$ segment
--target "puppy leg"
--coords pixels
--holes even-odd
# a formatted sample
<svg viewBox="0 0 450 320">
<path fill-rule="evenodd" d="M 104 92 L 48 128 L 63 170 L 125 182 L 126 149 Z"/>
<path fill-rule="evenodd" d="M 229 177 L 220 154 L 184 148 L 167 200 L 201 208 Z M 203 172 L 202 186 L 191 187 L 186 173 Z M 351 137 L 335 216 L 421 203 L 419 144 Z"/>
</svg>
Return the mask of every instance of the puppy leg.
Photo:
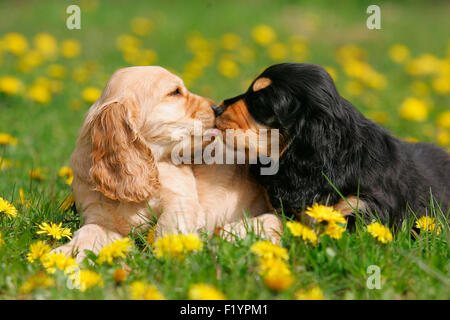
<svg viewBox="0 0 450 320">
<path fill-rule="evenodd" d="M 363 212 L 367 207 L 366 203 L 363 200 L 359 199 L 355 196 L 351 195 L 351 196 L 346 197 L 346 200 L 342 199 L 336 204 L 334 205 L 334 209 L 338 210 L 339 211 L 345 216 L 349 216 L 354 215 L 354 213 L 357 209 L 359 212 Z"/>
<path fill-rule="evenodd" d="M 100 249 L 111 243 L 116 240 L 124 237 L 121 234 L 107 229 L 99 225 L 95 224 L 86 224 L 75 233 L 71 241 L 65 245 L 57 248 L 52 251 L 53 252 L 76 256 L 77 263 L 82 262 L 86 256 L 84 249 L 90 250 L 97 254 L 99 253 Z"/>
<path fill-rule="evenodd" d="M 267 213 L 253 218 L 247 219 L 243 218 L 241 221 L 227 224 L 222 228 L 218 228 L 219 234 L 226 240 L 233 242 L 237 236 L 238 238 L 244 239 L 249 231 L 253 231 L 257 235 L 274 243 L 279 244 L 281 235 L 283 231 L 283 227 L 281 217 L 274 214 Z"/>
</svg>

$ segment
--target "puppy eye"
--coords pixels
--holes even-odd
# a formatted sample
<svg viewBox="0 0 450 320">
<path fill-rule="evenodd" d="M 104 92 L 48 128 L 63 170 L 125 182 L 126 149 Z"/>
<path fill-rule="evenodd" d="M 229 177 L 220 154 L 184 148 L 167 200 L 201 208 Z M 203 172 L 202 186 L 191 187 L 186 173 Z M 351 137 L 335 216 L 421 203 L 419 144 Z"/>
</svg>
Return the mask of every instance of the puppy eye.
<svg viewBox="0 0 450 320">
<path fill-rule="evenodd" d="M 181 95 L 181 92 L 180 88 L 177 88 L 177 89 L 173 91 L 170 93 L 169 92 L 169 96 L 174 96 Z"/>
</svg>

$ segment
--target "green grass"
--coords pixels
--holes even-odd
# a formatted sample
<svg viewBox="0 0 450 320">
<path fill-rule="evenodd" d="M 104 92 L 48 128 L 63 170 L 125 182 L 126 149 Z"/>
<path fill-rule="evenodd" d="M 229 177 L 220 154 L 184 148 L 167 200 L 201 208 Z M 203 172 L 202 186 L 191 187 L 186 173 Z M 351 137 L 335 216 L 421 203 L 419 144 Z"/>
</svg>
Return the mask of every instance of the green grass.
<svg viewBox="0 0 450 320">
<path fill-rule="evenodd" d="M 115 45 L 117 35 L 130 32 L 130 21 L 138 15 L 152 19 L 153 29 L 149 35 L 141 37 L 143 47 L 155 50 L 158 56 L 157 64 L 171 69 L 183 76 L 184 67 L 193 57 L 186 44 L 187 36 L 196 30 L 213 45 L 214 60 L 189 87 L 193 92 L 210 97 L 217 101 L 241 93 L 250 80 L 267 66 L 276 62 L 267 55 L 267 49 L 253 42 L 251 34 L 253 27 L 259 24 L 268 24 L 276 31 L 278 41 L 288 45 L 290 35 L 306 36 L 307 54 L 303 59 L 289 54 L 283 61 L 309 62 L 333 67 L 339 75 L 336 84 L 341 94 L 369 117 L 376 111 L 387 115 L 383 125 L 399 138 L 413 137 L 426 142 L 437 143 L 439 134 L 450 130 L 436 127 L 436 118 L 450 107 L 449 95 L 439 94 L 432 89 L 432 76 L 415 77 L 408 74 L 404 66 L 391 61 L 387 52 L 393 44 L 402 43 L 408 47 L 413 58 L 428 52 L 441 59 L 448 58 L 449 4 L 443 1 L 433 3 L 414 1 L 381 2 L 382 30 L 372 31 L 365 27 L 367 1 L 345 1 L 331 5 L 324 1 L 260 1 L 243 3 L 238 1 L 136 1 L 132 6 L 126 1 L 100 1 L 92 11 L 82 5 L 82 30 L 65 29 L 65 3 L 60 1 L 4 1 L 0 3 L 0 37 L 9 32 L 19 32 L 25 35 L 30 43 L 37 32 L 49 32 L 59 41 L 75 37 L 82 45 L 82 56 L 70 60 L 60 57 L 51 63 L 47 61 L 29 73 L 21 73 L 16 69 L 17 58 L 0 49 L 0 76 L 9 75 L 18 77 L 28 88 L 37 77 L 46 76 L 46 67 L 52 63 L 63 64 L 70 73 L 62 81 L 63 91 L 53 95 L 50 104 L 41 105 L 26 98 L 26 93 L 11 97 L 0 92 L 0 130 L 19 138 L 18 146 L 0 146 L 0 156 L 13 161 L 15 166 L 0 171 L 0 196 L 14 203 L 19 211 L 18 218 L 11 220 L 0 214 L 0 231 L 5 243 L 0 248 L 0 299 L 35 298 L 62 299 L 84 299 L 129 298 L 128 285 L 135 280 L 143 280 L 156 285 L 168 299 L 184 299 L 191 283 L 203 282 L 215 285 L 230 299 L 292 299 L 295 291 L 318 284 L 328 299 L 450 299 L 449 239 L 448 214 L 437 208 L 432 212 L 442 224 L 441 234 L 424 233 L 412 237 L 410 225 L 405 225 L 395 234 L 393 243 L 381 244 L 367 233 L 364 225 L 359 225 L 354 233 L 347 233 L 338 241 L 324 236 L 316 247 L 306 244 L 286 233 L 283 237 L 283 244 L 289 251 L 289 263 L 297 282 L 289 289 L 278 294 L 265 286 L 257 271 L 257 258 L 248 252 L 256 238 L 252 236 L 233 244 L 214 238 L 205 240 L 204 249 L 181 262 L 156 259 L 142 235 L 132 233 L 131 237 L 137 244 L 124 262 L 132 269 L 124 285 L 114 285 L 111 274 L 120 265 L 109 266 L 84 265 L 104 276 L 105 288 L 95 287 L 84 293 L 67 289 L 65 276 L 56 273 L 56 285 L 48 289 L 38 289 L 27 295 L 19 293 L 19 287 L 31 276 L 43 269 L 39 263 L 31 264 L 25 259 L 30 244 L 43 237 L 36 234 L 38 224 L 45 221 L 59 222 L 75 231 L 81 223 L 79 214 L 61 211 L 58 207 L 71 190 L 57 174 L 62 165 L 67 165 L 85 114 L 90 104 L 81 100 L 81 91 L 88 86 L 102 88 L 114 70 L 128 65 Z M 380 91 L 364 87 L 363 94 L 352 96 L 345 88 L 350 79 L 335 58 L 336 49 L 347 44 L 355 44 L 365 50 L 367 63 L 387 78 L 387 86 Z M 241 46 L 252 48 L 256 54 L 250 62 L 238 62 L 239 76 L 231 79 L 221 76 L 217 67 L 220 57 L 227 52 L 219 46 L 219 38 L 229 31 L 241 36 Z M 421 98 L 431 105 L 427 119 L 421 123 L 401 119 L 398 110 L 404 100 L 415 95 L 411 87 L 415 81 L 425 82 L 430 92 Z M 370 264 L 381 267 L 382 285 L 381 290 L 369 290 L 366 285 Z M 79 83 L 71 79 L 70 72 L 87 63 L 95 66 L 87 82 Z M 46 180 L 31 180 L 28 173 L 32 168 L 46 168 Z M 21 187 L 32 203 L 29 208 L 18 202 Z M 70 108 L 74 100 L 81 104 L 80 111 Z M 55 247 L 65 242 L 61 240 L 50 244 Z"/>
</svg>

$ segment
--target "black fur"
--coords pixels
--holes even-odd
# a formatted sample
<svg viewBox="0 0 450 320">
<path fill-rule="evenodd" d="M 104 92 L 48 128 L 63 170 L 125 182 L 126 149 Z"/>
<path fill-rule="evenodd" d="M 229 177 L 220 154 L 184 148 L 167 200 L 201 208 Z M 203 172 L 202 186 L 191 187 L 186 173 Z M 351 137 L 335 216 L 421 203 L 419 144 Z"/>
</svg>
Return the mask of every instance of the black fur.
<svg viewBox="0 0 450 320">
<path fill-rule="evenodd" d="M 257 79 L 263 77 L 269 78 L 273 82 L 268 87 L 254 92 L 251 85 L 246 93 L 237 97 L 244 99 L 250 114 L 256 121 L 272 128 L 278 128 L 290 143 L 280 160 L 278 173 L 274 175 L 260 175 L 260 165 L 251 165 L 251 172 L 266 189 L 273 207 L 280 208 L 280 199 L 286 214 L 300 211 L 316 202 L 333 205 L 339 201 L 340 197 L 323 175 L 326 175 L 344 196 L 356 195 L 359 187 L 359 198 L 368 205 L 370 211 L 365 213 L 366 221 L 370 220 L 369 212 L 375 212 L 383 222 L 394 224 L 403 220 L 408 213 L 407 204 L 418 217 L 429 212 L 430 190 L 437 201 L 442 204 L 442 209 L 447 210 L 450 197 L 450 155 L 433 145 L 421 143 L 413 144 L 402 141 L 392 136 L 380 126 L 366 118 L 349 102 L 339 95 L 333 81 L 327 72 L 319 65 L 307 64 L 284 63 L 268 67 Z M 237 98 L 224 100 L 225 107 Z"/>
</svg>

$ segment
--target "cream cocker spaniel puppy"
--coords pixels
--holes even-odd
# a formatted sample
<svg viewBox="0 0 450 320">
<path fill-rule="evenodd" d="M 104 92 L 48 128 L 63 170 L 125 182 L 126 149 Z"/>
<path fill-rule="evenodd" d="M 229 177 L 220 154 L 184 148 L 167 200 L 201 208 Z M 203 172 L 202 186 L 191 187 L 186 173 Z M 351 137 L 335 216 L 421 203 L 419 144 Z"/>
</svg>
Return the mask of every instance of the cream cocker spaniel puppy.
<svg viewBox="0 0 450 320">
<path fill-rule="evenodd" d="M 92 105 L 81 128 L 75 150 L 70 158 L 74 176 L 72 187 L 76 205 L 83 218 L 83 225 L 68 244 L 56 249 L 57 252 L 76 255 L 79 262 L 85 257 L 84 249 L 88 249 L 96 253 L 110 242 L 128 235 L 133 227 L 143 232 L 150 227 L 149 221 L 154 215 L 158 220 L 156 232 L 158 237 L 165 233 L 187 233 L 201 230 L 212 231 L 219 227 L 226 237 L 232 232 L 242 237 L 246 235 L 247 224 L 276 240 L 281 232 L 281 221 L 276 215 L 264 213 L 269 211 L 262 188 L 249 177 L 246 166 L 230 165 L 207 165 L 173 164 L 171 157 L 172 150 L 179 144 L 191 140 L 195 121 L 200 121 L 204 130 L 213 129 L 215 120 L 212 101 L 189 92 L 185 87 L 182 80 L 161 67 L 147 66 L 120 69 L 111 77 L 98 101 Z M 246 209 L 252 216 L 246 223 L 241 219 Z"/>
</svg>

